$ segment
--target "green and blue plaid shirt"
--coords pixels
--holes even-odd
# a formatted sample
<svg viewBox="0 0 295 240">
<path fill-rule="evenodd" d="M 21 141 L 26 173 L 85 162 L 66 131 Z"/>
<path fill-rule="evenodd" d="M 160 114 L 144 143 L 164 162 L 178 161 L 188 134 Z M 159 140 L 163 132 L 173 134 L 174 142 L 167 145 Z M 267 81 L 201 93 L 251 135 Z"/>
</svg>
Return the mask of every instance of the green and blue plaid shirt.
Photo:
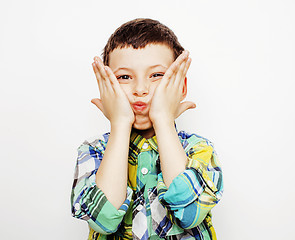
<svg viewBox="0 0 295 240">
<path fill-rule="evenodd" d="M 101 239 L 200 239 L 217 239 L 211 220 L 211 210 L 219 201 L 222 195 L 223 189 L 222 173 L 218 159 L 212 143 L 208 140 L 195 134 L 190 134 L 183 131 L 177 133 L 188 158 L 188 163 L 185 171 L 178 175 L 170 185 L 168 190 L 164 183 L 160 163 L 156 136 L 146 139 L 132 130 L 130 140 L 128 166 L 128 183 L 126 200 L 118 210 L 108 200 L 103 192 L 96 186 L 95 175 L 102 161 L 108 138 L 110 133 L 105 133 L 102 137 L 91 142 L 85 141 L 78 149 L 78 155 L 71 198 L 72 214 L 75 218 L 87 220 L 90 230 L 88 240 Z"/>
</svg>

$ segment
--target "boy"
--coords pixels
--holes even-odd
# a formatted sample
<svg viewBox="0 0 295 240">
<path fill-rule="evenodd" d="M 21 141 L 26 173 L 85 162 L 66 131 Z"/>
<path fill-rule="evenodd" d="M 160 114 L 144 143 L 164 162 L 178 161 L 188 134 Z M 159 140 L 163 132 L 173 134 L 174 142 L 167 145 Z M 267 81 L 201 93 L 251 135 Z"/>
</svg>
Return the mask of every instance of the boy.
<svg viewBox="0 0 295 240">
<path fill-rule="evenodd" d="M 223 191 L 222 174 L 216 154 L 210 141 L 195 134 L 189 134 L 183 131 L 177 132 L 174 120 L 185 111 L 196 106 L 191 102 L 180 102 L 185 98 L 187 91 L 187 83 L 186 74 L 191 62 L 188 52 L 184 50 L 171 30 L 157 21 L 149 19 L 136 19 L 122 25 L 113 33 L 104 49 L 103 62 L 96 56 L 92 65 L 97 79 L 101 98 L 91 100 L 110 121 L 111 131 L 92 142 L 85 141 L 78 149 L 78 156 L 71 198 L 73 216 L 87 221 L 90 229 L 89 239 L 217 239 L 211 220 L 211 210 L 219 201 Z"/>
</svg>

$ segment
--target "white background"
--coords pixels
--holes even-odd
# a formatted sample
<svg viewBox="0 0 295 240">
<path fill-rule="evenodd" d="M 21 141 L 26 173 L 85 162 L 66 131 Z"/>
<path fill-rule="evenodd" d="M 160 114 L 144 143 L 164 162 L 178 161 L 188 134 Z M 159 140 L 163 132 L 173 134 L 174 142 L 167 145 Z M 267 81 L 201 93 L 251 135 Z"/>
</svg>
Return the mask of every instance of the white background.
<svg viewBox="0 0 295 240">
<path fill-rule="evenodd" d="M 187 111 L 177 120 L 178 128 L 197 133 L 213 141 L 223 167 L 225 192 L 223 198 L 213 211 L 213 222 L 219 240 L 270 239 L 295 239 L 294 229 L 295 215 L 294 198 L 294 127 L 295 117 L 294 80 L 295 50 L 294 17 L 295 5 L 293 0 L 277 1 L 268 0 L 228 1 L 183 1 L 107 1 L 13 0 L 0 2 L 0 50 L 1 158 L 0 239 L 86 239 L 88 231 L 87 224 L 71 217 L 70 204 L 70 195 L 77 152 L 77 148 L 84 140 L 108 130 L 109 125 L 97 108 L 90 102 L 91 98 L 98 97 L 98 88 L 91 66 L 93 56 L 100 54 L 110 34 L 124 22 L 139 17 L 147 17 L 159 20 L 175 32 L 183 46 L 190 51 L 193 60 L 188 75 L 188 99 L 198 104 L 196 109 Z"/>
</svg>

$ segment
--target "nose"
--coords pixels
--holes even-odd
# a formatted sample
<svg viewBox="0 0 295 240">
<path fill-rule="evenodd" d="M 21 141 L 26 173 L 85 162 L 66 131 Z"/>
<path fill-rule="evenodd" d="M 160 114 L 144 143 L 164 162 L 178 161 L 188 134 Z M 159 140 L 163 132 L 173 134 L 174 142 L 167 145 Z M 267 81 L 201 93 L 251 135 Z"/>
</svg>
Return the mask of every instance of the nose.
<svg viewBox="0 0 295 240">
<path fill-rule="evenodd" d="M 148 80 L 142 79 L 138 79 L 135 84 L 133 94 L 136 96 L 144 96 L 148 94 L 149 92 L 149 87 L 147 81 Z"/>
</svg>

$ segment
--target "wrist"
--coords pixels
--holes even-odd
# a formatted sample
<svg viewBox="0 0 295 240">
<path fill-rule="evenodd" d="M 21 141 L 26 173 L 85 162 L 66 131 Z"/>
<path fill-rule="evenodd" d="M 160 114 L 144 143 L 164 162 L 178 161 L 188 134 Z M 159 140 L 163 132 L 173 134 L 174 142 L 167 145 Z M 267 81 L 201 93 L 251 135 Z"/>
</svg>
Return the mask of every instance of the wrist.
<svg viewBox="0 0 295 240">
<path fill-rule="evenodd" d="M 163 119 L 160 119 L 156 121 L 152 121 L 153 125 L 154 128 L 156 132 L 161 129 L 167 129 L 167 128 L 171 129 L 175 129 L 175 124 L 174 120 L 170 119 L 166 119 L 162 118 Z"/>
<path fill-rule="evenodd" d="M 111 131 L 120 132 L 129 132 L 129 133 L 131 132 L 132 124 L 131 122 L 125 121 L 120 121 L 116 122 L 111 122 Z"/>
<path fill-rule="evenodd" d="M 172 125 L 170 124 L 174 125 L 174 123 L 175 119 L 170 116 L 169 116 L 162 114 L 163 115 L 159 114 L 158 115 L 151 117 L 150 115 L 150 119 L 154 126 L 155 125 Z"/>
</svg>

